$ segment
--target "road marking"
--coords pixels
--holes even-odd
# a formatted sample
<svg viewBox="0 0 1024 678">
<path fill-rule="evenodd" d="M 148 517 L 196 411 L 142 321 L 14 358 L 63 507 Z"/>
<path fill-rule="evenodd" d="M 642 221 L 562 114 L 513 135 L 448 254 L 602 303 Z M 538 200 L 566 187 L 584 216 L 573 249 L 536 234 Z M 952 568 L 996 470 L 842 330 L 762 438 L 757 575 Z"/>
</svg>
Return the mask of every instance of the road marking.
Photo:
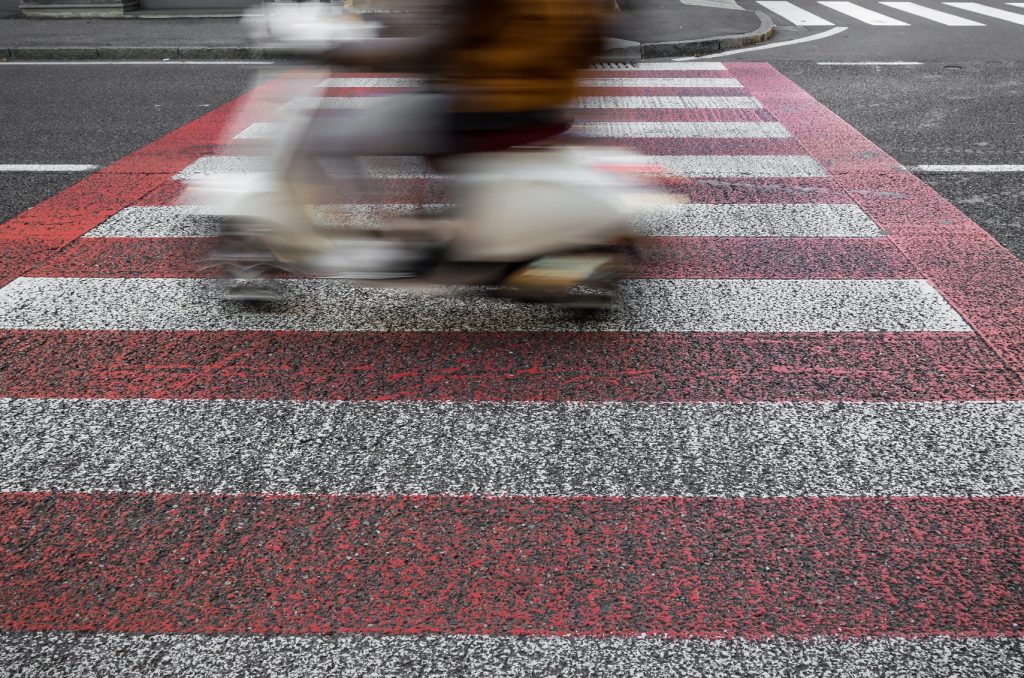
<svg viewBox="0 0 1024 678">
<path fill-rule="evenodd" d="M 758 0 L 758 4 L 789 21 L 794 25 L 799 26 L 833 26 L 834 24 L 790 2 L 780 1 Z"/>
<path fill-rule="evenodd" d="M 938 173 L 943 172 L 955 173 L 959 172 L 966 173 L 979 173 L 1024 172 L 1024 165 L 1019 165 L 1009 164 L 1007 165 L 922 165 L 911 167 L 911 171 L 930 172 Z"/>
<path fill-rule="evenodd" d="M 885 1 L 880 4 L 934 21 L 947 26 L 984 26 L 985 24 L 975 21 L 937 10 L 912 2 L 893 2 Z"/>
<path fill-rule="evenodd" d="M 610 319 L 590 323 L 571 320 L 559 309 L 462 296 L 431 296 L 428 292 L 354 287 L 342 280 L 281 280 L 285 294 L 292 300 L 284 312 L 257 312 L 217 303 L 217 280 L 164 278 L 126 279 L 100 278 L 20 278 L 0 289 L 0 329 L 97 330 L 211 330 L 367 332 L 498 332 L 521 331 L 589 332 L 971 332 L 970 328 L 927 281 L 910 279 L 832 280 L 653 279 L 624 281 L 622 310 Z"/>
<path fill-rule="evenodd" d="M 573 102 L 572 107 L 586 109 L 757 109 L 762 106 L 755 98 L 744 96 L 594 96 L 580 98 Z M 382 100 L 382 97 L 298 97 L 289 101 L 284 107 L 289 108 L 357 109 L 366 107 Z"/>
<path fill-rule="evenodd" d="M 1024 448 L 1024 403 L 580 403 L 395 403 L 221 400 L 0 399 L 0 418 L 9 423 L 0 434 L 0 491 L 322 494 L 653 497 L 978 496 L 1024 496 L 1024 474 L 1013 453 Z M 430 463 L 408 463 L 417 457 Z"/>
<path fill-rule="evenodd" d="M 727 70 L 726 66 L 720 62 L 703 62 L 698 65 L 681 65 L 670 62 L 654 62 L 652 63 L 644 63 L 632 65 L 622 68 L 603 68 L 599 67 L 585 71 L 585 73 L 613 71 L 625 72 L 636 71 L 723 71 Z"/>
<path fill-rule="evenodd" d="M 604 122 L 582 122 L 573 126 L 572 132 L 577 135 L 587 137 L 635 138 L 788 138 L 792 136 L 780 123 L 773 122 L 626 122 L 602 121 Z M 236 135 L 237 139 L 270 139 L 278 137 L 283 127 L 281 123 L 262 122 L 255 123 Z"/>
<path fill-rule="evenodd" d="M 877 237 L 885 234 L 857 205 L 851 204 L 688 204 L 657 206 L 643 209 L 634 218 L 634 225 L 643 235 L 660 236 L 720 237 Z"/>
<path fill-rule="evenodd" d="M 659 166 L 669 175 L 692 177 L 827 177 L 827 173 L 815 159 L 805 155 L 674 155 L 670 156 L 649 156 L 645 159 L 651 164 Z M 189 180 L 204 176 L 223 174 L 263 172 L 274 165 L 272 159 L 262 156 L 206 156 L 197 160 L 185 168 L 175 176 L 175 180 Z M 437 177 L 422 159 L 397 157 L 381 159 L 374 164 L 367 164 L 364 168 L 367 177 L 379 179 L 407 178 L 412 179 Z"/>
<path fill-rule="evenodd" d="M 817 65 L 830 66 L 911 66 L 922 65 L 922 62 L 876 62 L 867 61 L 863 62 L 817 62 Z"/>
<path fill-rule="evenodd" d="M 824 177 L 828 174 L 816 160 L 809 156 L 799 155 L 724 155 L 718 156 L 696 155 L 680 155 L 676 156 L 648 156 L 650 162 L 663 168 L 670 175 L 692 177 Z"/>
<path fill-rule="evenodd" d="M 752 47 L 736 49 L 718 53 L 713 56 L 717 57 L 726 56 L 736 54 L 788 46 L 822 39 L 833 36 L 846 30 L 848 27 L 835 27 L 814 35 L 787 41 L 769 44 L 760 45 Z M 708 57 L 684 57 L 675 59 L 675 61 L 693 61 Z"/>
<path fill-rule="evenodd" d="M 863 8 L 851 2 L 825 0 L 818 3 L 819 4 L 873 26 L 910 26 L 906 23 L 892 18 L 869 9 Z"/>
<path fill-rule="evenodd" d="M 206 634 L 223 639 L 245 635 L 314 637 L 356 634 L 527 638 L 534 652 L 521 675 L 536 675 L 537 642 L 547 637 L 641 637 L 690 639 L 789 638 L 806 648 L 810 637 L 861 639 L 876 634 L 910 638 L 979 636 L 1013 642 L 1014 626 L 1024 615 L 1024 556 L 1019 548 L 1024 502 L 1020 497 L 684 498 L 423 496 L 138 494 L 88 494 L 48 492 L 0 494 L 5 574 L 0 580 L 1 628 L 46 634 L 55 631 Z M 436 675 L 437 657 L 430 658 L 428 671 L 379 671 L 390 658 L 385 654 L 360 667 L 365 675 Z M 173 675 L 173 658 L 150 657 L 148 674 Z M 484 675 L 507 675 L 504 656 L 487 655 Z M 433 650 L 455 657 L 455 667 L 466 665 L 465 646 L 456 643 Z M 712 675 L 735 675 L 756 661 L 743 656 Z M 695 675 L 669 669 L 662 655 L 648 675 Z M 957 671 L 951 675 L 992 675 L 1001 668 L 985 662 L 981 671 Z M 950 675 L 951 657 L 930 675 Z M 50 646 L 48 657 L 67 657 L 67 649 Z M 292 669 L 305 666 L 308 656 L 292 656 Z M 221 674 L 208 664 L 192 675 Z M 408 457 L 408 464 L 430 464 L 429 457 Z M 77 669 L 91 658 L 66 658 Z M 619 675 L 604 664 L 594 675 Z M 859 664 L 844 675 L 865 675 Z"/>
<path fill-rule="evenodd" d="M 966 673 L 1024 676 L 1024 640 L 1011 637 L 882 637 L 868 634 L 851 640 L 828 635 L 796 639 L 759 634 L 760 640 L 708 638 L 672 639 L 662 636 L 618 637 L 412 634 L 406 635 L 379 634 L 238 635 L 91 633 L 58 632 L 36 633 L 0 632 L 0 654 L 6 666 L 19 667 L 24 676 L 72 675 L 86 665 L 94 675 L 122 676 L 137 675 L 164 676 L 205 675 L 215 666 L 219 678 L 244 678 L 254 675 L 293 675 L 298 664 L 306 678 L 358 678 L 408 675 L 411 667 L 429 667 L 431 675 L 473 678 L 529 678 L 541 675 L 577 678 L 604 676 L 635 678 L 730 675 L 744 672 L 764 676 L 793 675 L 794 667 L 813 666 L 820 676 L 899 675 L 933 678 L 964 668 Z M 161 668 L 153 669 L 158 656 Z"/>
<path fill-rule="evenodd" d="M 877 237 L 885 234 L 856 204 L 766 204 L 672 204 L 642 208 L 634 217 L 634 226 L 642 235 L 657 236 L 715 237 Z M 188 206 L 133 206 L 122 210 L 86 234 L 85 238 L 130 238 L 211 237 L 218 234 L 218 218 L 201 214 L 199 208 Z M 315 220 L 322 225 L 369 225 L 390 218 L 414 215 L 418 212 L 438 214 L 451 206 L 440 204 L 419 206 L 412 204 L 339 204 L 320 206 L 314 210 Z"/>
<path fill-rule="evenodd" d="M 1017 24 L 1024 25 L 1024 15 L 1017 13 L 987 6 L 979 3 L 969 2 L 944 2 L 943 4 L 959 9 L 976 13 Z"/>
<path fill-rule="evenodd" d="M 85 172 L 97 169 L 98 165 L 88 164 L 0 164 L 0 172 L 67 172 L 71 173 L 78 172 Z"/>
<path fill-rule="evenodd" d="M 656 88 L 741 88 L 739 82 L 733 78 L 726 77 L 706 78 L 674 78 L 658 77 L 644 78 L 640 77 L 626 78 L 608 77 L 581 78 L 580 85 L 587 87 L 633 87 Z M 385 78 L 327 78 L 320 84 L 320 88 L 406 88 L 420 86 L 423 81 L 419 79 L 405 78 Z M 611 69 L 608 73 L 616 73 Z"/>
<path fill-rule="evenodd" d="M 743 88 L 737 79 L 731 78 L 656 78 L 648 79 L 626 78 L 609 78 L 598 79 L 588 78 L 580 80 L 580 85 L 584 87 L 641 87 L 651 89 L 670 88 Z"/>
</svg>

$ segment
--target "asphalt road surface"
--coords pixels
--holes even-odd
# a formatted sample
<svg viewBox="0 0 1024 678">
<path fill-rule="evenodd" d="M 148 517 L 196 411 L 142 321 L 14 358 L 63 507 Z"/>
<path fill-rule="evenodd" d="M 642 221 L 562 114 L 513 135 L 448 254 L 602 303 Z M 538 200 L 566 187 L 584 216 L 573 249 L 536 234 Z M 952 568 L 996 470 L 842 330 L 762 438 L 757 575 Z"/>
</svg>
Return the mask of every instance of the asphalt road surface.
<svg viewBox="0 0 1024 678">
<path fill-rule="evenodd" d="M 823 39 L 802 59 L 792 46 L 735 56 L 740 63 L 690 62 L 594 72 L 588 106 L 601 120 L 582 131 L 639 149 L 662 166 L 668 201 L 637 219 L 650 254 L 624 284 L 625 307 L 604 321 L 585 324 L 532 305 L 354 289 L 333 280 L 285 280 L 290 302 L 264 311 L 218 303 L 198 258 L 211 247 L 210 222 L 176 205 L 182 180 L 249 161 L 211 157 L 223 138 L 274 133 L 259 120 L 231 121 L 217 106 L 246 89 L 253 69 L 233 66 L 0 66 L 0 84 L 20 102 L 0 135 L 3 163 L 99 164 L 94 174 L 4 173 L 0 288 L 0 649 L 0 665 L 11 675 L 595 676 L 1023 675 L 1024 541 L 1024 265 L 1021 260 L 1020 174 L 911 174 L 904 165 L 1021 164 L 1018 62 L 923 61 L 916 66 L 822 66 Z M 407 203 L 423 184 L 419 175 L 385 179 L 387 203 Z M 388 83 L 340 78 L 322 91 L 337 102 Z M 877 39 L 870 60 L 896 60 Z"/>
</svg>

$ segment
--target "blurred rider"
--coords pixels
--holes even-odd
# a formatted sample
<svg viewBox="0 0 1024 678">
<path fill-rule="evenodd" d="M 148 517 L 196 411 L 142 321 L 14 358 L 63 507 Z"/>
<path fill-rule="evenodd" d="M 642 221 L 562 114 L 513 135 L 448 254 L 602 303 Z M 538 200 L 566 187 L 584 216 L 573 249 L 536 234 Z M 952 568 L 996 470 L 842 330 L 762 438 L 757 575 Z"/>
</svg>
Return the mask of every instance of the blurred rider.
<svg viewBox="0 0 1024 678">
<path fill-rule="evenodd" d="M 609 0 L 420 0 L 414 3 L 401 2 L 402 12 L 374 14 L 373 18 L 387 24 L 381 37 L 340 44 L 320 56 L 326 64 L 418 73 L 425 77 L 423 86 L 414 94 L 386 97 L 364 109 L 347 113 L 342 125 L 328 113 L 321 113 L 308 128 L 287 175 L 302 205 L 315 201 L 309 189 L 322 190 L 327 185 L 315 159 L 366 156 L 424 156 L 436 161 L 451 155 L 498 150 L 539 141 L 567 130 L 572 123 L 565 110 L 578 93 L 579 71 L 589 66 L 599 51 L 610 4 Z M 419 11 L 408 12 L 410 3 Z"/>
</svg>

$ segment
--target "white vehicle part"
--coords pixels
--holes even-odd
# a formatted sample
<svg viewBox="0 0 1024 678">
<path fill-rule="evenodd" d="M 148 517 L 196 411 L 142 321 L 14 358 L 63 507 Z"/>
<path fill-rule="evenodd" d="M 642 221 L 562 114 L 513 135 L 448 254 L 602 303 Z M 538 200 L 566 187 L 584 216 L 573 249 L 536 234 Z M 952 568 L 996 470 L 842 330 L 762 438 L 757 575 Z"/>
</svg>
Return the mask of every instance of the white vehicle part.
<svg viewBox="0 0 1024 678">
<path fill-rule="evenodd" d="M 585 161 L 587 155 L 574 149 L 551 149 L 534 151 L 476 154 L 460 159 L 457 164 L 461 187 L 464 223 L 452 256 L 457 259 L 469 261 L 517 261 L 568 249 L 603 245 L 629 234 L 629 209 L 622 197 L 629 184 L 613 173 L 596 168 Z"/>
<path fill-rule="evenodd" d="M 252 39 L 260 45 L 313 53 L 324 50 L 340 42 L 371 39 L 379 35 L 380 23 L 362 20 L 359 16 L 344 11 L 338 7 L 315 2 L 311 3 L 265 3 L 262 7 L 249 10 L 242 20 Z"/>
</svg>

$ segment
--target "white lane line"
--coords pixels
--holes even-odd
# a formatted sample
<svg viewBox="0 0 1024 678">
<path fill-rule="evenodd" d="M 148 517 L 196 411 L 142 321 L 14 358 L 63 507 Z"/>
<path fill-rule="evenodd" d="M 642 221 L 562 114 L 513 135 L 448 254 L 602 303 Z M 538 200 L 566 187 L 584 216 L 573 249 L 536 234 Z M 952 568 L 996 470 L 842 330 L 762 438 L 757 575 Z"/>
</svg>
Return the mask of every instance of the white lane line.
<svg viewBox="0 0 1024 678">
<path fill-rule="evenodd" d="M 833 23 L 814 14 L 790 2 L 782 1 L 758 0 L 758 4 L 787 20 L 797 26 L 833 26 Z"/>
<path fill-rule="evenodd" d="M 84 172 L 96 169 L 99 165 L 87 164 L 0 164 L 0 172 Z"/>
<path fill-rule="evenodd" d="M 873 26 L 909 26 L 909 24 L 874 11 L 859 6 L 851 2 L 826 0 L 819 2 L 819 4 Z"/>
<path fill-rule="evenodd" d="M 721 52 L 714 55 L 716 57 L 726 56 L 753 51 L 757 51 L 782 47 L 818 40 L 831 37 L 848 29 L 846 27 L 836 27 L 814 35 L 792 40 L 760 45 Z M 705 58 L 697 56 L 698 57 L 683 57 L 675 59 L 676 62 L 694 61 Z"/>
<path fill-rule="evenodd" d="M 354 287 L 341 280 L 285 280 L 280 283 L 291 302 L 280 312 L 257 311 L 217 302 L 218 280 L 149 278 L 37 278 L 23 277 L 0 289 L 0 329 L 185 331 L 189 330 L 431 332 L 467 331 L 486 332 L 533 331 L 578 332 L 734 332 L 755 333 L 800 332 L 971 332 L 970 327 L 926 280 L 752 280 L 722 279 L 629 280 L 622 283 L 622 309 L 611 318 L 593 322 L 573 320 L 560 309 L 466 296 L 441 296 L 443 289 L 416 291 Z"/>
<path fill-rule="evenodd" d="M 1008 164 L 1006 165 L 921 165 L 910 167 L 912 171 L 928 172 L 971 173 L 983 173 L 1024 172 L 1024 164 Z"/>
<path fill-rule="evenodd" d="M 721 237 L 878 237 L 885 234 L 856 204 L 669 204 L 643 208 L 634 216 L 633 225 L 641 235 L 654 236 Z M 108 237 L 149 238 L 172 237 L 211 237 L 217 235 L 217 218 L 200 214 L 199 209 L 191 206 L 137 206 L 125 208 L 86 234 L 85 238 Z M 370 204 L 320 205 L 315 211 L 316 222 L 326 226 L 355 225 L 370 225 L 392 217 L 408 216 L 420 211 L 430 214 L 440 213 L 451 206 L 440 204 L 420 206 L 409 204 L 377 205 Z"/>
<path fill-rule="evenodd" d="M 744 96 L 595 96 L 581 98 L 572 103 L 572 107 L 587 109 L 680 109 L 758 109 L 763 107 L 756 98 Z M 358 109 L 373 105 L 375 101 L 380 102 L 382 97 L 298 97 L 285 104 L 285 108 Z"/>
<path fill-rule="evenodd" d="M 636 138 L 787 138 L 792 136 L 781 123 L 774 122 L 583 122 L 575 125 L 572 130 L 575 135 L 587 137 Z M 282 123 L 262 122 L 255 123 L 236 135 L 237 139 L 271 139 L 279 136 L 283 128 Z"/>
<path fill-rule="evenodd" d="M 19 667 L 22 675 L 193 676 L 216 675 L 220 678 L 246 678 L 254 675 L 283 676 L 300 674 L 306 678 L 358 678 L 420 674 L 474 678 L 533 678 L 537 676 L 644 678 L 664 677 L 687 678 L 729 675 L 789 676 L 798 674 L 794 667 L 814 667 L 816 675 L 841 677 L 894 675 L 927 678 L 954 675 L 1024 676 L 1024 640 L 1013 637 L 968 638 L 945 635 L 931 638 L 869 637 L 846 639 L 832 637 L 744 639 L 674 639 L 663 636 L 609 637 L 518 635 L 419 634 L 413 635 L 368 634 L 244 635 L 80 633 L 72 632 L 0 632 L 0 660 L 6 666 Z"/>
<path fill-rule="evenodd" d="M 971 2 L 944 2 L 943 4 L 954 8 L 979 14 L 1021 25 L 1024 25 L 1024 14 L 1009 11 L 997 8 L 990 7 L 979 3 Z"/>
<path fill-rule="evenodd" d="M 817 65 L 830 66 L 913 66 L 922 65 L 924 62 L 909 62 L 895 61 L 887 62 L 875 61 L 853 62 L 832 62 L 824 61 L 822 62 L 816 62 Z"/>
<path fill-rule="evenodd" d="M 9 423 L 0 432 L 0 491 L 125 492 L 382 495 L 802 497 L 841 496 L 1024 496 L 1024 468 L 1017 462 L 1024 448 L 1024 403 L 752 403 L 748 404 L 602 403 L 404 403 L 196 400 L 0 399 L 0 419 Z"/>
<path fill-rule="evenodd" d="M 647 161 L 662 168 L 668 175 L 694 177 L 770 177 L 774 178 L 791 177 L 826 177 L 827 173 L 816 160 L 809 156 L 801 155 L 675 155 L 671 156 L 648 156 Z M 195 161 L 174 177 L 178 180 L 189 180 L 208 175 L 262 172 L 272 168 L 272 160 L 263 156 L 206 156 Z M 378 158 L 364 168 L 368 177 L 378 179 L 408 178 L 412 179 L 437 177 L 420 158 Z"/>
<path fill-rule="evenodd" d="M 914 2 L 893 2 L 885 1 L 880 4 L 924 18 L 934 21 L 947 26 L 984 26 L 985 24 L 927 7 Z"/>
</svg>

